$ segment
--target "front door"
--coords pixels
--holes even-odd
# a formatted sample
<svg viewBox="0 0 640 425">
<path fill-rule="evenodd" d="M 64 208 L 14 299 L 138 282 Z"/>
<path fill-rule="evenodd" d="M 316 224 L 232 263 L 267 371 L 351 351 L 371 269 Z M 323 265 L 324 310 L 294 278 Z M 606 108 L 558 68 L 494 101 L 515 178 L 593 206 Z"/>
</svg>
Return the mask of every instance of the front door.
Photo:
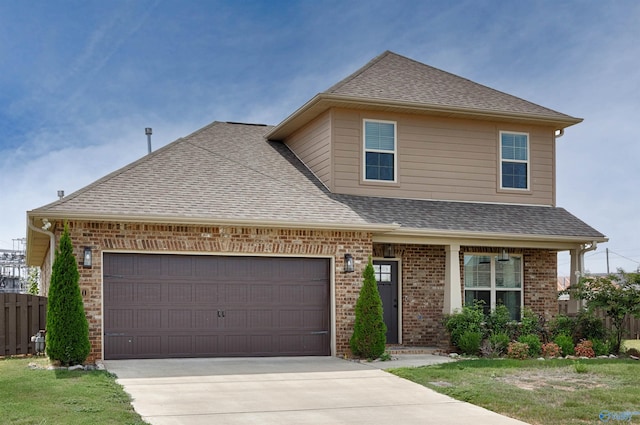
<svg viewBox="0 0 640 425">
<path fill-rule="evenodd" d="M 398 337 L 398 262 L 387 260 L 374 260 L 373 265 L 378 288 L 382 302 L 384 319 L 387 329 L 387 344 L 396 344 L 399 342 Z"/>
</svg>

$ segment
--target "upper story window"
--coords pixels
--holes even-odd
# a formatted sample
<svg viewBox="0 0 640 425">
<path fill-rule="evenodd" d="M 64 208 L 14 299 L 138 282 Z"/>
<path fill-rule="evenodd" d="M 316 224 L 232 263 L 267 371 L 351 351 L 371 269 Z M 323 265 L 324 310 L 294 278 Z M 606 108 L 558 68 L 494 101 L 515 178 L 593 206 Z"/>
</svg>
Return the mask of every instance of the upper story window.
<svg viewBox="0 0 640 425">
<path fill-rule="evenodd" d="M 501 180 L 500 188 L 505 189 L 521 189 L 526 190 L 530 189 L 529 178 L 529 152 L 528 133 L 500 132 Z"/>
<path fill-rule="evenodd" d="M 377 181 L 396 182 L 396 160 L 397 154 L 396 131 L 396 123 L 391 121 L 364 120 L 364 180 L 369 181 Z"/>
</svg>

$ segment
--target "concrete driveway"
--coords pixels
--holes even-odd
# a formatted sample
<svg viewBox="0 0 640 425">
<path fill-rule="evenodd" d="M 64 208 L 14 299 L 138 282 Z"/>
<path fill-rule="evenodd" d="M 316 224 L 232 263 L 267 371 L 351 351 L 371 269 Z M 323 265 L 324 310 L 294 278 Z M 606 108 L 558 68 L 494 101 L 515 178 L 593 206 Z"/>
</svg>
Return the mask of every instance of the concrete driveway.
<svg viewBox="0 0 640 425">
<path fill-rule="evenodd" d="M 105 368 L 118 376 L 118 381 L 132 397 L 135 410 L 148 422 L 155 425 L 178 424 L 266 424 L 300 424 L 313 425 L 348 424 L 387 425 L 391 424 L 416 425 L 438 424 L 513 425 L 524 423 L 448 397 L 383 371 L 380 367 L 398 367 L 417 361 L 415 356 L 407 356 L 407 361 L 362 364 L 331 357 L 231 358 L 104 361 Z M 423 356 L 422 364 L 440 360 L 433 356 Z"/>
</svg>

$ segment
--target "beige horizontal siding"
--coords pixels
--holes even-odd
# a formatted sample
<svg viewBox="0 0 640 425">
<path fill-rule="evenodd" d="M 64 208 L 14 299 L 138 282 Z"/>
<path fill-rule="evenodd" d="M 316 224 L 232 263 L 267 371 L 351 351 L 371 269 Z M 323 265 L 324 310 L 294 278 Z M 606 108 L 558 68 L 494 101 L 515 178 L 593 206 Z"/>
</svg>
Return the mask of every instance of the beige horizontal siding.
<svg viewBox="0 0 640 425">
<path fill-rule="evenodd" d="M 337 193 L 374 196 L 489 202 L 553 205 L 555 172 L 553 128 L 474 120 L 469 120 L 391 113 L 370 113 L 344 109 L 334 109 L 332 113 L 333 151 L 333 179 L 332 190 Z M 396 121 L 398 142 L 398 183 L 382 183 L 362 181 L 362 122 L 364 118 Z M 501 190 L 498 186 L 499 174 L 499 131 L 513 131 L 529 133 L 530 153 L 530 191 Z"/>
<path fill-rule="evenodd" d="M 331 156 L 331 112 L 327 111 L 293 134 L 285 141 L 288 146 L 327 187 L 331 188 L 331 171 L 332 167 Z"/>
</svg>

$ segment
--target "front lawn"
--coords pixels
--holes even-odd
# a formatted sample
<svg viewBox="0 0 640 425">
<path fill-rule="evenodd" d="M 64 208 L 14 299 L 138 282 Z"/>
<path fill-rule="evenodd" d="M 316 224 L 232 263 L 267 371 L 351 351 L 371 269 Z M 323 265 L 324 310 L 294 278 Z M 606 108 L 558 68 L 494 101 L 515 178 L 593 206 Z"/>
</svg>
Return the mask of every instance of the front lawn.
<svg viewBox="0 0 640 425">
<path fill-rule="evenodd" d="M 471 403 L 534 425 L 553 425 L 602 423 L 600 415 L 614 423 L 619 422 L 626 413 L 631 413 L 631 423 L 640 423 L 640 362 L 633 360 L 609 359 L 567 360 L 562 359 L 548 360 L 490 360 L 478 359 L 461 361 L 417 368 L 402 368 L 389 370 L 390 372 L 457 399 Z"/>
<path fill-rule="evenodd" d="M 117 383 L 112 375 L 105 371 L 87 371 L 45 370 L 49 363 L 47 359 L 39 358 L 14 358 L 0 360 L 0 422 L 15 424 L 91 424 L 146 424 L 132 409 L 129 397 Z M 36 369 L 28 368 L 30 363 L 35 363 L 40 367 Z"/>
</svg>

